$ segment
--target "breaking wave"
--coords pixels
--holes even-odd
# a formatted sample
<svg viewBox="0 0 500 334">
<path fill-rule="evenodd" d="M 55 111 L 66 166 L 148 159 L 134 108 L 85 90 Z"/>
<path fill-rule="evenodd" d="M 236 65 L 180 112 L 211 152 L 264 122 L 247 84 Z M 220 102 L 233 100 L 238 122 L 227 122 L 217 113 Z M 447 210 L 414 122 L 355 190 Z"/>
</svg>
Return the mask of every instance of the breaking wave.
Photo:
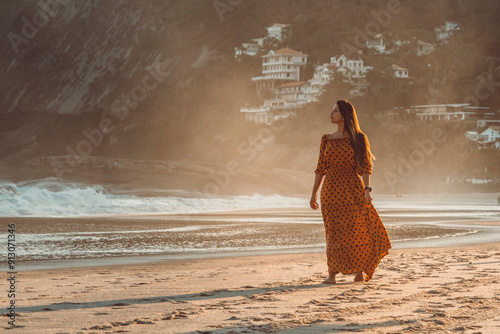
<svg viewBox="0 0 500 334">
<path fill-rule="evenodd" d="M 73 183 L 62 183 L 55 178 L 49 178 L 38 180 L 20 182 L 16 184 L 7 182 L 0 183 L 0 216 L 7 217 L 71 217 L 101 215 L 125 215 L 155 213 L 175 214 L 180 213 L 196 213 L 267 208 L 296 207 L 307 206 L 307 199 L 277 195 L 266 196 L 257 194 L 250 196 L 237 196 L 214 198 L 208 198 L 198 194 L 181 194 L 184 196 L 164 196 L 166 195 L 144 197 L 131 194 L 116 194 L 107 192 L 103 186 Z"/>
</svg>

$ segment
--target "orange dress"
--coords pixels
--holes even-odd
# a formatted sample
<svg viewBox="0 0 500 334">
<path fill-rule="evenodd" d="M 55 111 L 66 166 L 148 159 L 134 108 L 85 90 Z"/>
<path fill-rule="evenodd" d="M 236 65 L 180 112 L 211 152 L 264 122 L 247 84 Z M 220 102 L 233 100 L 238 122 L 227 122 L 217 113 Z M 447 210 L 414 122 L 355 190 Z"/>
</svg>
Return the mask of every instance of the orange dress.
<svg viewBox="0 0 500 334">
<path fill-rule="evenodd" d="M 383 257 L 387 254 L 391 246 L 386 230 L 374 206 L 366 203 L 364 185 L 361 176 L 364 173 L 372 174 L 372 164 L 366 155 L 363 168 L 357 167 L 350 138 L 341 138 L 329 139 L 325 134 L 321 140 L 319 160 L 315 173 L 325 175 L 321 192 L 321 210 L 324 222 L 327 248 L 326 253 L 330 278 L 339 272 L 346 275 L 361 272 L 366 274 L 365 281 L 369 281 L 372 277 L 377 266 Z"/>
</svg>

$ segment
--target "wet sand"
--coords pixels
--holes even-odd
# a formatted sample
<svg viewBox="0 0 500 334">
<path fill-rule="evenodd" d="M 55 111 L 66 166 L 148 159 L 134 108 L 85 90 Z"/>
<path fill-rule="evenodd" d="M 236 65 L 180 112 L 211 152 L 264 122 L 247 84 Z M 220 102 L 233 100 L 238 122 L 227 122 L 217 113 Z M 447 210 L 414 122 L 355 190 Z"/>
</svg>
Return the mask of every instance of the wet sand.
<svg viewBox="0 0 500 334">
<path fill-rule="evenodd" d="M 62 268 L 67 267 L 141 263 L 187 259 L 294 253 L 323 252 L 325 248 L 323 223 L 320 212 L 305 208 L 282 208 L 276 209 L 190 214 L 162 214 L 53 218 L 18 217 L 14 218 L 0 218 L 2 225 L 16 224 L 17 244 L 16 253 L 18 270 L 24 271 L 38 269 Z M 500 242 L 500 225 L 496 219 L 498 208 L 489 206 L 464 209 L 457 218 L 456 207 L 430 212 L 428 207 L 402 212 L 402 208 L 384 207 L 380 211 L 394 249 L 407 248 L 457 246 L 483 243 Z"/>
</svg>

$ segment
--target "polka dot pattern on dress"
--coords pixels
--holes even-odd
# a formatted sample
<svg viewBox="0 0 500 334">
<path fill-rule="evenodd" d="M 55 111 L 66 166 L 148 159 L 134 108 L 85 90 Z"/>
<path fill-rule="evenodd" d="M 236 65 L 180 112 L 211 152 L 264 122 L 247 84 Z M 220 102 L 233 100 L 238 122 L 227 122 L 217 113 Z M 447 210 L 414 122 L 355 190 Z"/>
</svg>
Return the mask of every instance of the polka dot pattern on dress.
<svg viewBox="0 0 500 334">
<path fill-rule="evenodd" d="M 331 139 L 325 134 L 321 139 L 320 152 L 316 173 L 325 176 L 321 192 L 321 210 L 325 227 L 328 271 L 331 278 L 338 272 L 346 275 L 361 272 L 366 274 L 365 281 L 369 281 L 372 277 L 377 266 L 391 247 L 386 230 L 374 206 L 367 203 L 364 194 L 364 186 L 361 176 L 364 173 L 372 174 L 372 163 L 366 154 L 361 168 L 357 166 L 350 138 L 337 138 Z"/>
</svg>

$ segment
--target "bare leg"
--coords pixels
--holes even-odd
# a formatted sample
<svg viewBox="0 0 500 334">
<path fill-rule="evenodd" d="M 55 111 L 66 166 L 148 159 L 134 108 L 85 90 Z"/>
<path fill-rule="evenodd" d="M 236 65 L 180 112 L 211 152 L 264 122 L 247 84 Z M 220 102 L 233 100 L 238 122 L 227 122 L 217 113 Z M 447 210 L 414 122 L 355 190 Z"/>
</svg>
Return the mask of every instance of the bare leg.
<svg viewBox="0 0 500 334">
<path fill-rule="evenodd" d="M 364 277 L 363 272 L 358 272 L 355 277 L 354 280 L 356 282 L 360 282 L 364 281 Z"/>
</svg>

